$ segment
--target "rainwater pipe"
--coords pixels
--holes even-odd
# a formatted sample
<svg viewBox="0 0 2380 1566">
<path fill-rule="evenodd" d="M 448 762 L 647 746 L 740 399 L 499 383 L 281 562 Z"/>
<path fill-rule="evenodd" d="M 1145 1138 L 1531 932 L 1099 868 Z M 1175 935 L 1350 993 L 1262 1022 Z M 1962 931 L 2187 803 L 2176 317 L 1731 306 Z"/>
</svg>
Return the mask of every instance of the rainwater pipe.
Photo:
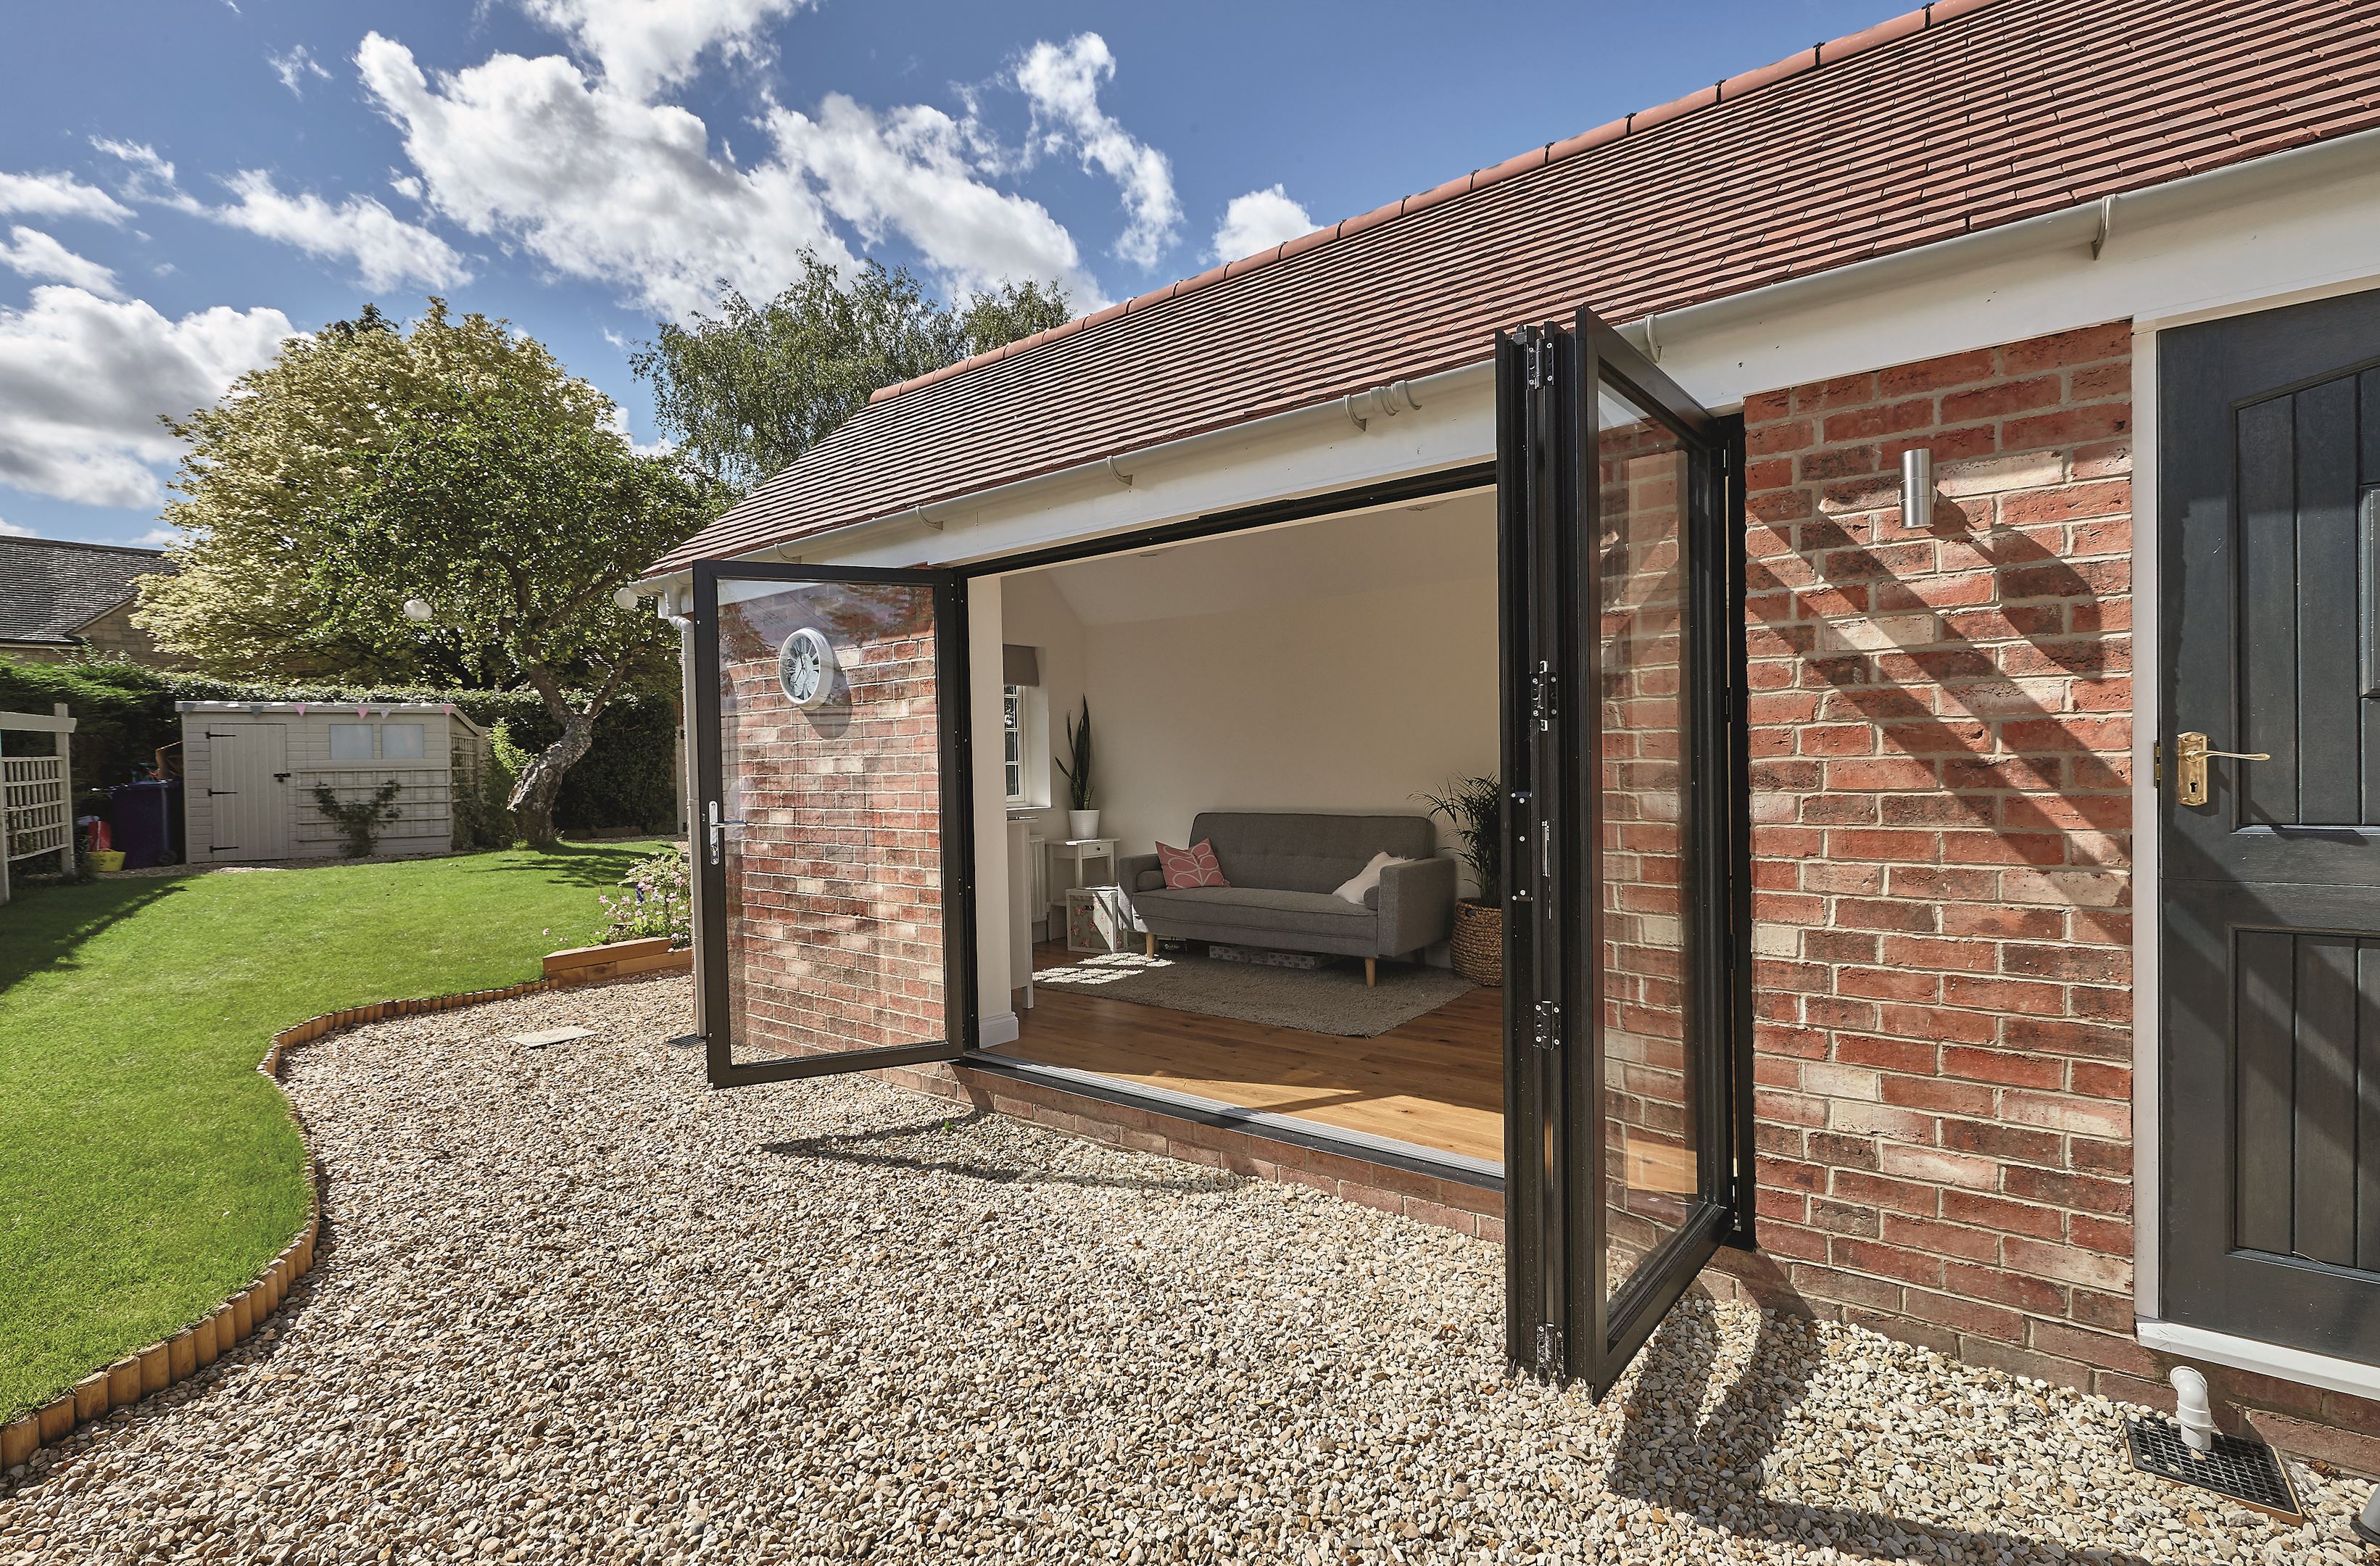
<svg viewBox="0 0 2380 1566">
<path fill-rule="evenodd" d="M 2177 1393 L 2177 1418 L 2184 1440 L 2192 1451 L 2204 1455 L 2214 1450 L 2216 1426 L 2209 1402 L 2207 1383 L 2204 1375 L 2195 1368 L 2181 1365 L 2171 1371 L 2168 1379 Z"/>
</svg>

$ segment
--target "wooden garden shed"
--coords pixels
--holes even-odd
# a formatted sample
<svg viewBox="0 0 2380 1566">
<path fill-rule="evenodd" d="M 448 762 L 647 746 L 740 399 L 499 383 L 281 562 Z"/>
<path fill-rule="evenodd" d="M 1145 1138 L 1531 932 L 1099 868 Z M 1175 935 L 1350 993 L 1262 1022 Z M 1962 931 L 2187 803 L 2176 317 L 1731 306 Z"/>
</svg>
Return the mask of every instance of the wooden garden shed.
<svg viewBox="0 0 2380 1566">
<path fill-rule="evenodd" d="M 450 704 L 181 701 L 185 810 L 189 858 L 194 864 L 336 856 L 346 851 L 342 827 L 322 808 L 322 789 L 342 803 L 366 802 L 386 788 L 395 816 L 377 832 L 376 853 L 434 856 L 454 851 L 465 828 L 456 806 L 479 787 L 493 759 L 487 732 Z"/>
</svg>

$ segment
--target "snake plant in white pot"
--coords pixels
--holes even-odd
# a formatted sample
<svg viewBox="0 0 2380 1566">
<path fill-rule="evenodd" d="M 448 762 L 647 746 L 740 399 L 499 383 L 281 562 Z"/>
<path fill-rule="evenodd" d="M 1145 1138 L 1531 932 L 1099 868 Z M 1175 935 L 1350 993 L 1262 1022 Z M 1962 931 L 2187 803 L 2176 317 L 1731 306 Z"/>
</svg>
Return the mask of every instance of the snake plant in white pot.
<svg viewBox="0 0 2380 1566">
<path fill-rule="evenodd" d="M 1092 729 L 1087 696 L 1083 702 L 1079 719 L 1070 714 L 1065 724 L 1068 755 L 1053 758 L 1068 784 L 1068 836 L 1075 841 L 1096 839 L 1099 834 L 1099 810 L 1096 808 L 1092 770 Z"/>
</svg>

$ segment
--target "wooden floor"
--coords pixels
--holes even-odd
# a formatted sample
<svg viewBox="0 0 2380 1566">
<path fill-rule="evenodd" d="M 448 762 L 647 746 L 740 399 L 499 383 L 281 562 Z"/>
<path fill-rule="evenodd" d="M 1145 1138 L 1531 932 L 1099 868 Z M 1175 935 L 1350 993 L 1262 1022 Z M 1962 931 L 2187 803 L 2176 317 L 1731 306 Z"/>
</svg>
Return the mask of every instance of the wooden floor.
<svg viewBox="0 0 2380 1566">
<path fill-rule="evenodd" d="M 1038 987 L 1034 1008 L 1020 1011 L 1021 1038 L 994 1052 L 1034 1062 L 1074 1068 L 1250 1109 L 1284 1114 L 1495 1163 L 1503 1159 L 1501 991 L 1477 988 L 1437 1010 L 1373 1038 L 1342 1038 Z M 1044 946 L 1036 950 L 1036 967 L 1072 963 L 1063 947 Z"/>
</svg>

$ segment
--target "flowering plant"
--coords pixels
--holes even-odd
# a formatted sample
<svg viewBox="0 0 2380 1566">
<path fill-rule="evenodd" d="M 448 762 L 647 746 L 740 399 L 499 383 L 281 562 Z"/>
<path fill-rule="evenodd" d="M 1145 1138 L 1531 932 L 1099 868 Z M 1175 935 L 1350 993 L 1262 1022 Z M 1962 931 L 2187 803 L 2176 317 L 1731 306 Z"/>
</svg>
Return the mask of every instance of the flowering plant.
<svg viewBox="0 0 2380 1566">
<path fill-rule="evenodd" d="M 632 867 L 620 883 L 621 892 L 601 896 L 608 921 L 596 934 L 597 943 L 606 944 L 657 936 L 669 936 L 674 947 L 690 945 L 692 937 L 690 870 L 685 847 L 674 844 Z"/>
</svg>

